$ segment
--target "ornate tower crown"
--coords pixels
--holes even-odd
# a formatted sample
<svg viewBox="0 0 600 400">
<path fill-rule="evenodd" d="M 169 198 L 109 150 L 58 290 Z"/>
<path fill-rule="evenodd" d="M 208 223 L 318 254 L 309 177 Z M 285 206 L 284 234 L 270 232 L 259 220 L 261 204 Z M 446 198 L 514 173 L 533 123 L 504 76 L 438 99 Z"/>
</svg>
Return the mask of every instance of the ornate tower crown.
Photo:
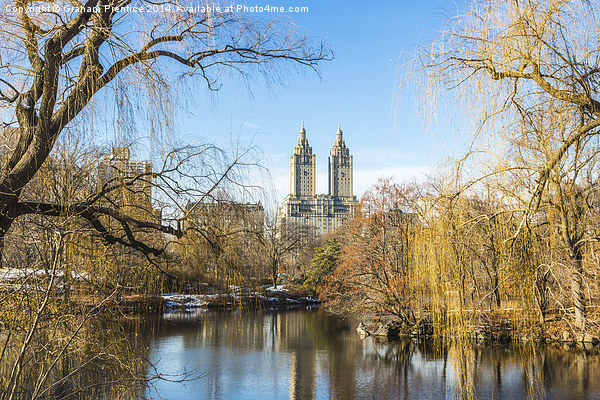
<svg viewBox="0 0 600 400">
<path fill-rule="evenodd" d="M 302 124 L 297 144 L 293 149 L 293 153 L 290 159 L 290 194 L 296 196 L 314 196 L 315 191 L 316 156 L 312 153 L 312 149 L 309 145 L 306 135 L 306 130 L 303 122 Z"/>
<path fill-rule="evenodd" d="M 307 153 L 312 154 L 312 149 L 309 145 L 306 135 L 306 130 L 304 126 L 304 125 L 303 121 L 302 124 L 299 135 L 297 144 L 294 148 L 294 154 Z"/>
<path fill-rule="evenodd" d="M 343 137 L 343 132 L 339 123 L 334 144 L 330 151 L 329 162 L 329 195 L 336 197 L 353 197 L 353 161 L 348 149 L 345 144 Z"/>
<path fill-rule="evenodd" d="M 338 147 L 345 148 L 345 143 L 342 136 L 341 123 L 338 123 L 338 127 L 336 135 L 336 138 L 334 143 L 334 147 Z"/>
</svg>

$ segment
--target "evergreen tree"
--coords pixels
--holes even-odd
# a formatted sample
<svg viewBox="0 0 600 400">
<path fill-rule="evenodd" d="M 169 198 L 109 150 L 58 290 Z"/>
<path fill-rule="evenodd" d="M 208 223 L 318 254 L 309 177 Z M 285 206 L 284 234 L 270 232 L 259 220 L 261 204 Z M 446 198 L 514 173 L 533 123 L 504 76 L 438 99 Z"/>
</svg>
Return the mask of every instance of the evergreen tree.
<svg viewBox="0 0 600 400">
<path fill-rule="evenodd" d="M 330 239 L 322 246 L 315 249 L 315 255 L 311 263 L 311 267 L 304 282 L 303 287 L 309 292 L 314 294 L 318 285 L 323 277 L 333 272 L 337 267 L 340 257 L 340 247 L 336 240 L 337 239 Z"/>
</svg>

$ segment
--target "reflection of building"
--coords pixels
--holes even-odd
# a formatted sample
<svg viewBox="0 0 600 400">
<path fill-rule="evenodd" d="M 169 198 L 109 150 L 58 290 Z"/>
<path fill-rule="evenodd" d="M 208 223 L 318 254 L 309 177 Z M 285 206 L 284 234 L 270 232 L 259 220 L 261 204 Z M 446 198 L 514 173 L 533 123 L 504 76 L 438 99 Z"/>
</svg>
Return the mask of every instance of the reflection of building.
<svg viewBox="0 0 600 400">
<path fill-rule="evenodd" d="M 343 139 L 341 127 L 338 128 L 334 144 L 330 151 L 329 162 L 329 194 L 315 194 L 316 159 L 306 137 L 306 131 L 303 123 L 297 145 L 293 148 L 293 153 L 290 159 L 290 193 L 284 201 L 279 211 L 281 223 L 309 225 L 313 227 L 318 235 L 331 232 L 340 227 L 354 216 L 357 203 L 356 198 L 353 194 L 353 159 Z"/>
<path fill-rule="evenodd" d="M 310 348 L 309 349 L 304 348 L 292 351 L 290 355 L 290 383 L 289 400 L 311 400 L 315 399 L 316 383 L 316 372 L 317 368 L 316 355 L 314 349 Z"/>
<path fill-rule="evenodd" d="M 309 333 L 315 332 L 314 327 L 319 324 L 315 317 L 316 313 L 306 312 L 287 312 L 277 314 L 275 335 L 277 336 L 278 351 L 285 352 L 290 354 L 289 375 L 289 400 L 312 400 L 316 398 L 317 369 L 317 354 L 319 350 L 323 350 L 317 338 Z"/>
</svg>

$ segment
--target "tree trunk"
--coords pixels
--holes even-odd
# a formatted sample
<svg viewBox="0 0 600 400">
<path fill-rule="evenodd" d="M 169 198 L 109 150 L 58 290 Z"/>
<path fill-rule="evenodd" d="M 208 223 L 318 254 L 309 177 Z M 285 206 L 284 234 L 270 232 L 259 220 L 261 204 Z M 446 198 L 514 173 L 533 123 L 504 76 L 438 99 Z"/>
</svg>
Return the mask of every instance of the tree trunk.
<svg viewBox="0 0 600 400">
<path fill-rule="evenodd" d="M 274 262 L 272 264 L 272 276 L 273 286 L 275 290 L 277 287 L 277 264 L 278 263 Z"/>
<path fill-rule="evenodd" d="M 577 327 L 583 331 L 586 327 L 585 302 L 585 297 L 583 281 L 583 273 L 584 275 L 582 257 L 581 251 L 578 249 L 570 252 L 572 267 L 573 278 L 572 283 L 572 293 L 575 310 L 575 323 Z"/>
<path fill-rule="evenodd" d="M 545 315 L 548 309 L 549 300 L 548 297 L 549 294 L 548 283 L 550 273 L 550 269 L 547 267 L 545 271 L 538 267 L 535 274 L 536 278 L 535 282 L 536 290 L 537 295 L 535 296 L 537 305 L 538 306 L 539 320 L 540 324 L 545 324 Z"/>
<path fill-rule="evenodd" d="M 18 200 L 18 195 L 0 194 L 0 266 L 4 265 L 3 264 L 3 257 L 4 239 L 6 234 L 12 225 L 15 218 Z"/>
<path fill-rule="evenodd" d="M 497 272 L 495 272 L 494 275 L 493 279 L 493 283 L 492 283 L 494 287 L 493 290 L 494 297 L 496 302 L 496 307 L 498 310 L 501 309 L 501 300 L 499 290 L 499 280 Z"/>
</svg>

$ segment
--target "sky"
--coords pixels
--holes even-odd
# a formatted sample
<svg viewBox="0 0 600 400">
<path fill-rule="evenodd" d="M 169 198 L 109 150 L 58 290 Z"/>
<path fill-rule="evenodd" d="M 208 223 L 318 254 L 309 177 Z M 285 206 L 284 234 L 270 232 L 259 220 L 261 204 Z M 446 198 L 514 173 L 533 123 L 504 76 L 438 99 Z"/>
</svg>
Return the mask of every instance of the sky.
<svg viewBox="0 0 600 400">
<path fill-rule="evenodd" d="M 253 144 L 262 150 L 275 187 L 277 200 L 281 201 L 289 193 L 289 157 L 297 140 L 301 124 L 305 124 L 308 139 L 317 160 L 317 193 L 327 193 L 327 167 L 329 151 L 334 141 L 338 123 L 342 128 L 346 144 L 354 158 L 354 192 L 358 197 L 381 177 L 392 176 L 399 182 L 422 180 L 451 153 L 456 144 L 448 141 L 450 127 L 439 124 L 429 130 L 416 100 L 404 99 L 396 106 L 397 84 L 402 78 L 401 64 L 409 59 L 419 44 L 426 44 L 436 37 L 445 17 L 455 15 L 457 5 L 451 1 L 443 0 L 359 2 L 344 1 L 304 0 L 269 4 L 279 6 L 308 6 L 308 13 L 285 14 L 316 39 L 321 38 L 333 49 L 334 59 L 321 65 L 319 75 L 309 70 L 295 69 L 284 76 L 283 84 L 266 86 L 258 79 L 246 86 L 236 81 L 225 81 L 221 90 L 215 93 L 198 90 L 195 108 L 182 117 L 179 128 L 183 137 L 216 140 L 225 137 L 234 137 Z"/>
</svg>

